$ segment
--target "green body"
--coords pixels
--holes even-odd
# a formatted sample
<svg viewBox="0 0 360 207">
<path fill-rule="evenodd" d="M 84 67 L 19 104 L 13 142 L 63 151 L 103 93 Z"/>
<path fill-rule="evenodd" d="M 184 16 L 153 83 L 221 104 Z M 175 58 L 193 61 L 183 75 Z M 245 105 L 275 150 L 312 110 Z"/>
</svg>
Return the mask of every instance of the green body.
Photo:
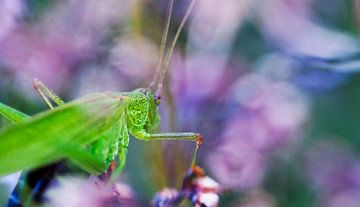
<svg viewBox="0 0 360 207">
<path fill-rule="evenodd" d="M 65 104 L 52 90 L 48 88 L 40 81 L 35 79 L 34 86 L 51 110 L 39 114 L 31 117 L 15 109 L 0 103 L 0 114 L 14 124 L 1 130 L 0 135 L 0 176 L 20 170 L 35 169 L 40 171 L 49 169 L 47 165 L 65 159 L 91 174 L 99 175 L 108 171 L 110 163 L 118 157 L 118 164 L 115 171 L 111 171 L 110 183 L 114 181 L 121 172 L 125 163 L 130 134 L 139 139 L 146 140 L 162 140 L 166 139 L 196 141 L 201 140 L 201 136 L 196 133 L 151 133 L 158 125 L 159 117 L 157 110 L 158 101 L 150 90 L 140 89 L 127 93 L 120 93 L 108 92 L 91 94 Z M 24 171 L 14 192 L 9 201 L 16 204 L 20 203 L 28 206 L 34 203 L 34 196 L 38 191 L 29 186 L 27 179 L 39 179 L 39 183 L 44 178 L 31 178 L 31 175 Z M 198 148 L 197 144 L 193 165 L 196 158 Z M 57 107 L 52 106 L 51 100 L 56 103 Z"/>
<path fill-rule="evenodd" d="M 135 137 L 142 139 L 147 139 L 150 131 L 156 127 L 159 117 L 157 113 L 155 98 L 150 91 L 143 89 L 139 89 L 132 92 L 126 93 L 116 93 L 110 92 L 91 94 L 29 118 L 25 118 L 24 114 L 4 105 L 0 105 L 0 114 L 10 117 L 18 125 L 8 127 L 0 131 L 0 175 L 3 175 L 25 169 L 34 168 L 66 158 L 89 173 L 94 174 L 100 174 L 106 171 L 113 160 L 118 156 L 120 162 L 117 168 L 117 173 L 120 172 L 125 162 L 128 144 L 129 144 L 129 133 Z"/>
<path fill-rule="evenodd" d="M 143 121 L 138 122 L 147 116 L 140 116 L 146 111 L 150 109 L 149 102 L 146 98 L 144 93 L 133 92 L 119 95 L 123 98 L 119 99 L 117 94 L 106 93 L 112 97 L 121 101 L 122 105 L 119 109 L 121 109 L 119 113 L 119 120 L 117 124 L 110 127 L 110 129 L 104 132 L 99 134 L 94 142 L 84 146 L 70 143 L 64 145 L 77 146 L 69 154 L 65 153 L 65 157 L 86 170 L 91 173 L 100 173 L 106 170 L 106 168 L 112 160 L 114 160 L 117 154 L 119 158 L 119 163 L 118 172 L 120 171 L 125 162 L 127 151 L 127 147 L 129 143 L 129 139 L 127 126 L 137 126 L 132 128 L 132 131 L 136 130 L 142 126 Z M 28 184 L 26 180 L 28 174 L 25 170 L 22 174 L 16 189 L 18 198 L 12 198 L 15 202 L 19 202 L 27 206 L 33 202 L 33 190 Z M 20 130 L 26 126 L 26 120 L 30 119 L 30 116 L 10 107 L 0 103 L 0 114 L 19 127 L 14 127 Z M 126 105 L 125 110 L 129 108 L 130 113 L 128 117 L 124 117 L 126 111 L 123 110 L 124 104 Z M 64 103 L 59 97 L 56 103 L 60 106 L 64 105 Z M 86 165 L 100 165 L 93 169 Z M 46 97 L 44 100 L 50 104 L 50 108 L 54 108 Z M 149 121 L 146 121 L 147 128 L 152 125 Z M 33 143 L 42 142 L 39 140 L 32 140 Z M 59 152 L 53 152 L 53 154 L 59 154 Z M 95 97 L 100 95 L 89 95 Z M 91 100 L 93 99 L 85 98 L 85 100 Z M 39 165 L 44 165 L 44 163 L 39 163 Z M 11 170 L 7 166 L 6 170 Z M 21 153 L 17 150 L 16 154 Z M 156 117 L 156 113 L 152 113 Z M 6 142 L 4 138 L 2 142 Z M 56 161 L 56 157 L 52 162 Z M 74 115 L 69 115 L 73 118 Z M 27 168 L 25 163 L 24 168 Z M 40 155 L 42 150 L 40 148 Z M 7 162 L 5 158 L 3 161 Z M 135 110 L 136 112 L 131 112 Z"/>
</svg>

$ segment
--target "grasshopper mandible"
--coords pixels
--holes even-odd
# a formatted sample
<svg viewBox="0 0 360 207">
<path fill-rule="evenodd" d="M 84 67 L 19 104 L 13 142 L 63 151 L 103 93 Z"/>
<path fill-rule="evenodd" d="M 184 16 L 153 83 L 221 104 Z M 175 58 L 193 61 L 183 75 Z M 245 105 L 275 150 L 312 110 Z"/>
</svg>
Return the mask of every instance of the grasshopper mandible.
<svg viewBox="0 0 360 207">
<path fill-rule="evenodd" d="M 170 0 L 164 31 L 161 42 L 159 58 L 154 78 L 148 88 L 142 88 L 129 92 L 107 92 L 90 94 L 70 102 L 66 104 L 51 90 L 38 80 L 35 80 L 35 87 L 41 96 L 51 109 L 29 118 L 24 114 L 4 105 L 0 105 L 0 114 L 14 121 L 18 125 L 8 127 L 0 131 L 0 176 L 21 170 L 39 167 L 65 158 L 87 172 L 93 174 L 98 175 L 107 171 L 117 156 L 119 161 L 111 176 L 111 181 L 119 175 L 124 166 L 129 142 L 129 134 L 138 139 L 147 141 L 158 140 L 185 140 L 197 142 L 192 165 L 195 165 L 198 149 L 203 140 L 202 136 L 198 133 L 189 132 L 163 133 L 152 133 L 158 124 L 159 118 L 157 107 L 160 103 L 164 77 L 168 67 L 173 50 L 182 29 L 196 1 L 192 0 L 169 48 L 166 55 L 165 50 L 174 0 Z M 60 106 L 54 108 L 51 102 L 55 103 Z"/>
</svg>

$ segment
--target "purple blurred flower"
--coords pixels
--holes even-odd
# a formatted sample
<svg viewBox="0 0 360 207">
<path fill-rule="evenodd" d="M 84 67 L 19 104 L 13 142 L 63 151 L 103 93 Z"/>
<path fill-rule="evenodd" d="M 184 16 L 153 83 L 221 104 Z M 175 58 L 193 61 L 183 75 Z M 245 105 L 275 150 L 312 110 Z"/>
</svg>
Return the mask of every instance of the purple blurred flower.
<svg viewBox="0 0 360 207">
<path fill-rule="evenodd" d="M 185 199 L 189 199 L 193 206 L 198 207 L 204 207 L 202 206 L 211 207 L 217 207 L 220 199 L 219 194 L 221 190 L 219 184 L 214 180 L 210 177 L 206 175 L 202 168 L 195 166 L 188 170 L 186 174 L 183 179 L 182 187 L 180 191 L 174 189 L 166 188 L 155 195 L 155 196 L 152 202 L 152 206 L 157 207 L 167 207 L 174 206 L 180 203 Z"/>
<path fill-rule="evenodd" d="M 280 53 L 276 52 L 264 55 L 258 62 L 257 65 L 256 70 L 260 71 L 275 80 L 279 80 L 281 81 L 286 80 L 293 83 L 301 89 L 303 89 L 307 92 L 322 92 L 327 90 L 331 90 L 337 87 L 345 82 L 350 74 L 343 73 L 338 71 L 328 70 L 324 70 L 324 68 L 320 68 L 315 65 L 311 66 L 305 62 L 298 61 L 291 58 Z"/>
<path fill-rule="evenodd" d="M 86 180 L 81 178 L 69 177 L 61 178 L 60 177 L 58 185 L 49 190 L 47 194 L 49 198 L 49 206 L 58 207 L 66 206 L 69 207 L 87 206 L 87 207 L 118 206 L 121 204 L 121 206 L 136 206 L 131 190 L 127 185 L 123 184 L 116 184 L 112 189 L 108 186 L 101 182 L 96 182 L 90 179 Z"/>
<path fill-rule="evenodd" d="M 77 69 L 85 62 L 94 62 L 101 51 L 101 41 L 103 41 L 110 29 L 126 12 L 120 13 L 119 8 L 127 8 L 130 4 L 127 0 L 120 3 L 116 1 L 107 1 L 107 3 L 99 3 L 93 0 L 89 1 L 74 0 L 72 1 L 58 3 L 51 7 L 40 17 L 39 22 L 22 24 L 8 36 L 0 41 L 0 64 L 16 73 L 18 83 L 24 84 L 27 89 L 33 78 L 37 77 L 45 82 L 52 88 L 56 90 L 66 84 L 63 84 L 71 71 Z"/>
<path fill-rule="evenodd" d="M 177 59 L 171 72 L 172 83 L 172 87 L 175 94 L 181 94 L 180 100 L 184 100 L 182 98 L 190 99 L 194 101 L 199 100 L 203 100 L 209 97 L 214 96 L 219 93 L 228 84 L 227 80 L 228 78 L 225 70 L 224 61 L 226 61 L 222 58 L 214 55 L 201 55 L 191 54 L 185 61 L 187 62 L 181 62 Z"/>
<path fill-rule="evenodd" d="M 153 199 L 151 205 L 155 207 L 170 207 L 179 202 L 179 192 L 175 189 L 170 188 L 166 188 L 161 191 L 157 193 L 156 194 Z"/>
<path fill-rule="evenodd" d="M 355 187 L 356 188 L 360 188 L 360 162 L 356 161 L 353 155 L 350 153 L 348 148 L 340 143 L 333 142 L 327 141 L 323 141 L 313 144 L 312 148 L 307 152 L 307 171 L 313 185 L 317 189 L 323 192 L 329 193 L 341 190 Z"/>
<path fill-rule="evenodd" d="M 214 96 L 222 92 L 223 87 L 229 84 L 228 77 L 233 75 L 226 72 L 228 58 L 232 45 L 235 40 L 235 35 L 249 9 L 249 5 L 243 1 L 236 0 L 226 1 L 211 0 L 211 2 L 207 1 L 199 1 L 194 10 L 188 31 L 188 35 L 187 56 L 185 60 L 181 60 L 177 59 L 171 70 L 172 84 L 174 93 L 189 96 L 186 98 L 199 100 Z"/>
<path fill-rule="evenodd" d="M 282 81 L 274 81 L 269 77 L 259 74 L 250 74 L 239 79 L 234 85 L 231 94 L 243 109 L 240 113 L 244 110 L 247 117 L 250 116 L 256 116 L 259 122 L 252 125 L 256 127 L 261 127 L 266 129 L 263 135 L 268 131 L 265 149 L 267 148 L 283 146 L 289 143 L 290 140 L 297 134 L 304 124 L 308 116 L 308 109 L 307 102 L 302 93 L 289 83 Z M 241 119 L 241 114 L 236 114 L 233 118 L 240 117 Z M 258 130 L 255 127 L 254 132 Z"/>
<path fill-rule="evenodd" d="M 154 70 L 156 66 L 158 55 L 158 46 L 148 39 L 144 37 L 134 34 L 130 35 L 119 38 L 114 47 L 111 51 L 109 61 L 109 65 L 117 70 L 121 73 L 120 77 L 122 77 L 123 81 L 129 82 L 128 86 L 129 85 L 138 86 L 140 82 L 145 82 L 149 84 L 153 76 Z"/>
<path fill-rule="evenodd" d="M 340 143 L 325 141 L 319 141 L 313 145 L 313 146 L 307 154 L 307 169 L 310 180 L 313 186 L 318 193 L 317 202 L 319 206 L 334 207 L 349 207 L 358 206 L 360 201 L 359 197 L 360 193 L 360 163 L 350 152 L 348 148 Z"/>
<path fill-rule="evenodd" d="M 0 62 L 8 68 L 13 69 L 17 76 L 17 83 L 23 84 L 23 86 L 29 86 L 33 78 L 37 77 L 47 83 L 53 88 L 57 89 L 62 80 L 69 68 L 69 64 L 73 63 L 72 56 L 68 56 L 61 52 L 61 48 L 67 48 L 67 44 L 61 45 L 64 47 L 57 48 L 62 43 L 54 41 L 47 42 L 45 38 L 35 32 L 27 30 L 20 30 L 13 33 L 9 38 L 3 39 L 3 41 L 0 45 Z M 68 43 L 65 39 L 64 37 L 64 43 Z"/>
<path fill-rule="evenodd" d="M 71 91 L 71 96 L 74 98 L 83 96 L 93 92 L 116 91 L 121 91 L 127 89 L 128 84 L 118 75 L 114 69 L 104 68 L 104 65 L 98 64 L 90 65 L 84 67 L 75 77 L 75 87 Z"/>
<path fill-rule="evenodd" d="M 357 57 L 351 60 L 338 63 L 336 61 L 350 57 L 359 53 L 359 47 L 360 43 L 357 39 L 339 31 L 332 30 L 312 20 L 311 1 L 287 0 L 269 0 L 259 4 L 257 12 L 261 25 L 261 29 L 271 38 L 273 43 L 284 52 L 293 56 L 301 61 L 309 63 L 339 71 L 358 71 L 360 63 Z"/>
<path fill-rule="evenodd" d="M 321 202 L 321 206 L 326 207 L 358 207 L 360 203 L 360 189 L 354 189 L 356 190 L 350 189 L 348 190 L 342 191 L 339 193 L 337 193 L 328 197 L 327 198 L 322 204 Z"/>
<path fill-rule="evenodd" d="M 193 185 L 195 190 L 191 190 L 193 191 L 191 197 L 190 195 L 191 200 L 195 207 L 200 207 L 204 206 L 209 207 L 217 207 L 219 203 L 220 197 L 219 195 L 220 191 L 220 186 L 215 180 L 208 176 L 206 176 L 195 179 L 192 185 Z"/>
<path fill-rule="evenodd" d="M 263 176 L 264 170 L 264 159 L 259 152 L 249 145 L 236 143 L 227 142 L 222 144 L 216 149 L 211 154 L 207 155 L 207 165 L 211 170 L 215 177 L 221 184 L 224 188 L 241 189 L 246 189 L 251 188 L 259 184 Z"/>
<path fill-rule="evenodd" d="M 174 63 L 171 70 L 172 86 L 174 93 L 182 97 L 185 95 L 188 99 L 193 99 L 190 101 L 205 99 L 223 92 L 224 86 L 228 86 L 230 82 L 229 79 L 234 75 L 227 72 L 228 58 L 232 45 L 235 40 L 236 33 L 249 10 L 248 2 L 236 0 L 226 1 L 210 0 L 212 1 L 199 1 L 194 10 L 188 31 L 187 56 L 184 60 L 174 58 Z"/>
<path fill-rule="evenodd" d="M 112 192 L 113 196 L 115 196 L 118 202 L 123 206 L 127 207 L 136 206 L 135 197 L 133 191 L 129 185 L 122 183 L 118 182 L 112 185 Z"/>
<path fill-rule="evenodd" d="M 259 184 L 264 173 L 264 161 L 275 151 L 282 149 L 295 141 L 295 138 L 307 119 L 308 113 L 306 100 L 299 91 L 291 85 L 285 82 L 272 81 L 271 79 L 259 74 L 251 74 L 243 77 L 235 83 L 230 94 L 231 98 L 238 103 L 238 109 L 232 113 L 227 121 L 218 146 L 207 160 L 208 165 L 219 181 L 227 187 L 234 188 L 250 188 Z"/>
<path fill-rule="evenodd" d="M 265 192 L 260 191 L 256 191 L 254 192 L 250 192 L 250 194 L 244 199 L 246 200 L 240 203 L 241 204 L 236 205 L 236 207 L 274 207 L 276 206 L 274 200 L 270 195 Z"/>
<path fill-rule="evenodd" d="M 17 27 L 17 23 L 18 19 L 22 16 L 24 9 L 24 4 L 23 0 L 0 0 L 0 26 L 1 24 L 0 33 L 0 41 L 10 33 Z"/>
<path fill-rule="evenodd" d="M 189 42 L 191 51 L 201 55 L 208 54 L 216 54 L 219 56 L 228 55 L 229 53 L 237 31 L 248 13 L 252 5 L 256 1 L 228 0 L 230 1 L 212 0 L 205 1 L 199 1 L 193 13 L 193 17 L 189 29 Z"/>
</svg>

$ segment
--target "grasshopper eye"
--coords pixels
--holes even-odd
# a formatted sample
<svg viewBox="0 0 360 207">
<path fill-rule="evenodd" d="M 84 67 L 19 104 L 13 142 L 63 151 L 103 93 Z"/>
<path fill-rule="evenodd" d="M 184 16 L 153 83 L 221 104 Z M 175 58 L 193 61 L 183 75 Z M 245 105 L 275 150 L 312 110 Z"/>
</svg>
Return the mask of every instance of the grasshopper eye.
<svg viewBox="0 0 360 207">
<path fill-rule="evenodd" d="M 161 97 L 162 96 L 154 95 L 155 103 L 157 106 L 160 105 Z"/>
</svg>

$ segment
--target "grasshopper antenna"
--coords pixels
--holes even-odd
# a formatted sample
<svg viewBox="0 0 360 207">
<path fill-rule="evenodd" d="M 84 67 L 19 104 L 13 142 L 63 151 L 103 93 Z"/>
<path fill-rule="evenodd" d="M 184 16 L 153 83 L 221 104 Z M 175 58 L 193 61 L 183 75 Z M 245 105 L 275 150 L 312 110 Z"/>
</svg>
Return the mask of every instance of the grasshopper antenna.
<svg viewBox="0 0 360 207">
<path fill-rule="evenodd" d="M 169 66 L 170 60 L 177 41 L 182 30 L 186 22 L 189 17 L 192 10 L 197 0 L 192 0 L 177 30 L 174 38 L 171 44 L 167 54 L 162 65 L 158 80 L 157 81 L 157 88 L 155 94 L 158 99 L 160 99 L 162 93 L 163 83 L 164 78 L 166 73 Z"/>
<path fill-rule="evenodd" d="M 170 46 L 167 51 L 167 54 L 164 54 L 165 49 L 167 41 L 167 36 L 168 36 L 171 18 L 173 8 L 174 0 L 170 0 L 166 21 L 160 47 L 159 57 L 156 69 L 156 73 L 154 74 L 153 79 L 148 88 L 155 92 L 155 98 L 160 101 L 163 88 L 163 83 L 170 61 L 172 55 L 176 44 L 180 34 L 197 0 L 192 0 L 183 18 L 182 19 L 173 39 Z M 199 134 L 195 134 L 195 138 L 196 146 L 194 154 L 191 165 L 191 168 L 195 168 L 199 150 L 200 146 L 203 142 L 203 136 Z M 176 135 L 179 136 L 179 134 Z"/>
<path fill-rule="evenodd" d="M 175 0 L 170 0 L 170 2 L 168 6 L 168 11 L 166 17 L 163 33 L 162 37 L 161 42 L 158 60 L 155 73 L 154 74 L 153 79 L 148 88 L 149 88 L 153 91 L 157 90 L 156 89 L 155 86 L 158 84 L 159 76 L 163 63 L 164 53 L 167 40 L 171 19 L 174 1 Z"/>
</svg>

